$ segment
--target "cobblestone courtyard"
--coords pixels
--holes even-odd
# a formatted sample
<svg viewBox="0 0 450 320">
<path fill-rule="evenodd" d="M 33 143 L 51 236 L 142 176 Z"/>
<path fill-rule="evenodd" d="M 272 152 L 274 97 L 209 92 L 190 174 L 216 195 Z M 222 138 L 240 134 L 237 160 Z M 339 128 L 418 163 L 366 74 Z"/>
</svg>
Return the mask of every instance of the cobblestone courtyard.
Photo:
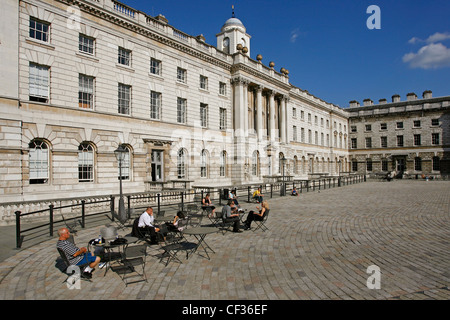
<svg viewBox="0 0 450 320">
<path fill-rule="evenodd" d="M 298 198 L 289 196 L 270 200 L 271 215 L 267 223 L 269 231 L 247 231 L 237 234 L 229 232 L 212 234 L 205 239 L 215 251 L 210 261 L 196 254 L 187 260 L 181 256 L 182 263 L 171 262 L 166 268 L 156 256 L 160 251 L 158 246 L 150 246 L 146 268 L 148 283 L 142 282 L 126 286 L 115 272 L 109 271 L 104 277 L 104 271 L 99 269 L 94 272 L 92 283 L 82 282 L 83 295 L 77 290 L 69 290 L 64 281 L 67 277 L 56 266 L 58 255 L 55 249 L 56 238 L 22 251 L 0 263 L 0 299 L 45 299 L 150 299 L 233 300 L 362 299 L 427 299 L 450 300 L 449 282 L 450 278 L 450 181 L 411 181 L 369 182 L 301 194 Z M 380 289 L 369 289 L 366 284 L 370 275 L 366 269 L 372 265 L 378 266 L 381 270 Z M 82 247 L 99 234 L 99 228 L 80 230 L 76 237 L 77 244 Z M 251 209 L 257 205 L 242 203 L 243 207 Z"/>
</svg>

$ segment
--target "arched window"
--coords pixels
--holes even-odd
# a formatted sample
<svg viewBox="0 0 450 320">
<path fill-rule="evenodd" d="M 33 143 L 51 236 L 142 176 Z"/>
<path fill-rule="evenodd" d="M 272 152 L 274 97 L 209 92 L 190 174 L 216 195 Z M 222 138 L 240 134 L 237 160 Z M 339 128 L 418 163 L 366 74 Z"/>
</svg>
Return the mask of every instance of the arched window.
<svg viewBox="0 0 450 320">
<path fill-rule="evenodd" d="M 78 178 L 79 182 L 94 182 L 94 150 L 91 144 L 87 142 L 84 142 L 79 145 L 78 150 Z"/>
<path fill-rule="evenodd" d="M 226 160 L 227 156 L 226 151 L 222 151 L 220 157 L 220 177 L 225 177 L 226 175 L 226 168 L 227 162 Z"/>
<path fill-rule="evenodd" d="M 121 164 L 121 180 L 130 180 L 130 176 L 131 170 L 130 163 L 131 165 L 130 157 L 131 151 L 130 153 L 130 148 L 128 145 L 122 144 L 122 147 L 127 151 L 125 154 Z M 118 178 L 120 178 L 120 174 L 118 170 Z"/>
<path fill-rule="evenodd" d="M 177 175 L 178 179 L 182 179 L 186 178 L 186 171 L 185 156 L 185 151 L 184 149 L 180 149 L 178 152 L 177 157 Z"/>
<path fill-rule="evenodd" d="M 259 152 L 256 150 L 255 150 L 252 155 L 252 175 L 255 176 L 259 176 Z"/>
<path fill-rule="evenodd" d="M 29 144 L 29 180 L 30 184 L 42 184 L 47 182 L 49 178 L 49 149 L 47 144 L 44 140 L 40 139 L 33 139 Z"/>
<path fill-rule="evenodd" d="M 204 148 L 201 153 L 201 168 L 200 166 L 201 172 L 201 176 L 202 178 L 206 178 L 207 176 L 207 171 L 208 155 L 206 150 Z"/>
<path fill-rule="evenodd" d="M 282 160 L 284 157 L 284 155 L 281 151 L 279 154 L 279 163 L 278 170 L 279 168 L 278 173 L 281 174 L 282 174 L 283 161 Z"/>
</svg>

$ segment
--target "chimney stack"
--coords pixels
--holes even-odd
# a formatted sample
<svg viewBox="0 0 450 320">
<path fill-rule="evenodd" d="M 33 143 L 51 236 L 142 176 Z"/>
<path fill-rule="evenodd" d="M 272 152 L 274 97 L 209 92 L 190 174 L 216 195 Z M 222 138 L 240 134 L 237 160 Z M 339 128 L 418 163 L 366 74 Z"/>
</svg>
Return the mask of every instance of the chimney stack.
<svg viewBox="0 0 450 320">
<path fill-rule="evenodd" d="M 373 105 L 373 101 L 370 99 L 364 99 L 363 104 L 365 106 L 369 106 Z"/>
<path fill-rule="evenodd" d="M 412 92 L 413 93 L 408 93 L 407 96 L 407 101 L 412 101 L 417 100 L 417 96 L 416 94 Z"/>
<path fill-rule="evenodd" d="M 423 92 L 423 99 L 428 99 L 432 98 L 432 92 L 433 91 L 427 90 Z"/>
<path fill-rule="evenodd" d="M 400 102 L 400 95 L 396 94 L 392 96 L 392 102 L 396 103 L 394 102 Z"/>
<path fill-rule="evenodd" d="M 359 107 L 360 105 L 358 101 L 354 100 L 353 100 L 349 102 L 351 108 L 354 107 Z"/>
</svg>

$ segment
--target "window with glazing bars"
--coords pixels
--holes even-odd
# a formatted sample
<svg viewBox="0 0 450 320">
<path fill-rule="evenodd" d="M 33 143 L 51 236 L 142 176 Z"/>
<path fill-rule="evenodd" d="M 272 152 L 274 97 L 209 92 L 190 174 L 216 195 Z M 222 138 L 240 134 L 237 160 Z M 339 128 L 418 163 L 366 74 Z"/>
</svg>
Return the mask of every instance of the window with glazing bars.
<svg viewBox="0 0 450 320">
<path fill-rule="evenodd" d="M 151 91 L 150 104 L 150 118 L 152 119 L 159 120 L 160 118 L 161 98 L 161 93 L 157 92 Z"/>
<path fill-rule="evenodd" d="M 38 40 L 45 42 L 49 42 L 49 38 L 50 24 L 39 20 L 35 18 L 31 17 L 30 16 L 29 27 L 29 37 Z"/>
<path fill-rule="evenodd" d="M 126 114 L 129 115 L 130 113 L 131 91 L 131 86 L 123 84 L 119 84 L 118 89 L 118 113 L 122 114 Z"/>
<path fill-rule="evenodd" d="M 79 51 L 85 53 L 93 55 L 94 53 L 94 39 L 85 35 L 81 34 L 79 34 Z"/>
<path fill-rule="evenodd" d="M 84 108 L 93 109 L 94 95 L 94 77 L 92 77 L 85 75 L 80 74 L 79 77 L 79 92 L 78 97 L 79 103 L 79 107 Z"/>
</svg>

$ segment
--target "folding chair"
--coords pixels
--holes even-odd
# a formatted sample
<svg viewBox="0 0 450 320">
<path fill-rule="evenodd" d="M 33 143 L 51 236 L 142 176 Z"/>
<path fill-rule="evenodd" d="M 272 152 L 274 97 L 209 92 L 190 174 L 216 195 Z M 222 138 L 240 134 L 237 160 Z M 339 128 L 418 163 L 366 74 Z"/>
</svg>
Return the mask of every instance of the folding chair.
<svg viewBox="0 0 450 320">
<path fill-rule="evenodd" d="M 188 253 L 191 249 L 188 242 L 181 240 L 185 238 L 178 236 L 173 232 L 168 230 L 167 226 L 165 224 L 160 226 L 160 230 L 158 234 L 160 239 L 159 239 L 160 247 L 164 252 L 162 254 L 160 258 L 160 262 L 162 262 L 164 258 L 167 258 L 165 265 L 167 266 L 169 262 L 175 260 L 182 264 L 182 261 L 176 255 L 181 251 L 186 251 L 186 258 L 188 255 Z"/>
<path fill-rule="evenodd" d="M 269 215 L 270 209 L 265 212 L 262 220 L 256 220 L 252 221 L 256 224 L 256 228 L 254 229 L 252 229 L 252 231 L 256 231 L 256 230 L 260 229 L 264 232 L 269 229 L 268 228 L 266 225 L 267 220 Z"/>
<path fill-rule="evenodd" d="M 147 253 L 147 244 L 139 244 L 137 245 L 126 246 L 124 249 L 122 261 L 122 266 L 119 268 L 115 268 L 115 271 L 122 274 L 122 279 L 127 286 L 129 284 L 143 281 L 148 282 L 146 277 L 145 268 Z M 132 278 L 139 278 L 136 280 L 128 281 L 126 280 Z M 141 265 L 141 270 L 140 272 L 136 269 Z M 136 275 L 129 275 L 134 273 Z"/>
<path fill-rule="evenodd" d="M 67 274 L 68 274 L 68 279 L 67 277 L 66 281 L 68 280 L 70 276 L 74 275 L 77 272 L 74 270 L 70 273 L 67 272 L 69 268 L 71 265 L 65 253 L 61 248 L 57 248 L 57 250 L 65 266 L 63 270 L 61 270 Z M 79 268 L 80 272 L 80 279 L 83 280 L 91 282 L 91 279 L 87 278 L 83 275 L 83 271 L 85 267 L 89 265 L 89 262 L 86 263 L 81 265 L 76 266 Z"/>
</svg>

